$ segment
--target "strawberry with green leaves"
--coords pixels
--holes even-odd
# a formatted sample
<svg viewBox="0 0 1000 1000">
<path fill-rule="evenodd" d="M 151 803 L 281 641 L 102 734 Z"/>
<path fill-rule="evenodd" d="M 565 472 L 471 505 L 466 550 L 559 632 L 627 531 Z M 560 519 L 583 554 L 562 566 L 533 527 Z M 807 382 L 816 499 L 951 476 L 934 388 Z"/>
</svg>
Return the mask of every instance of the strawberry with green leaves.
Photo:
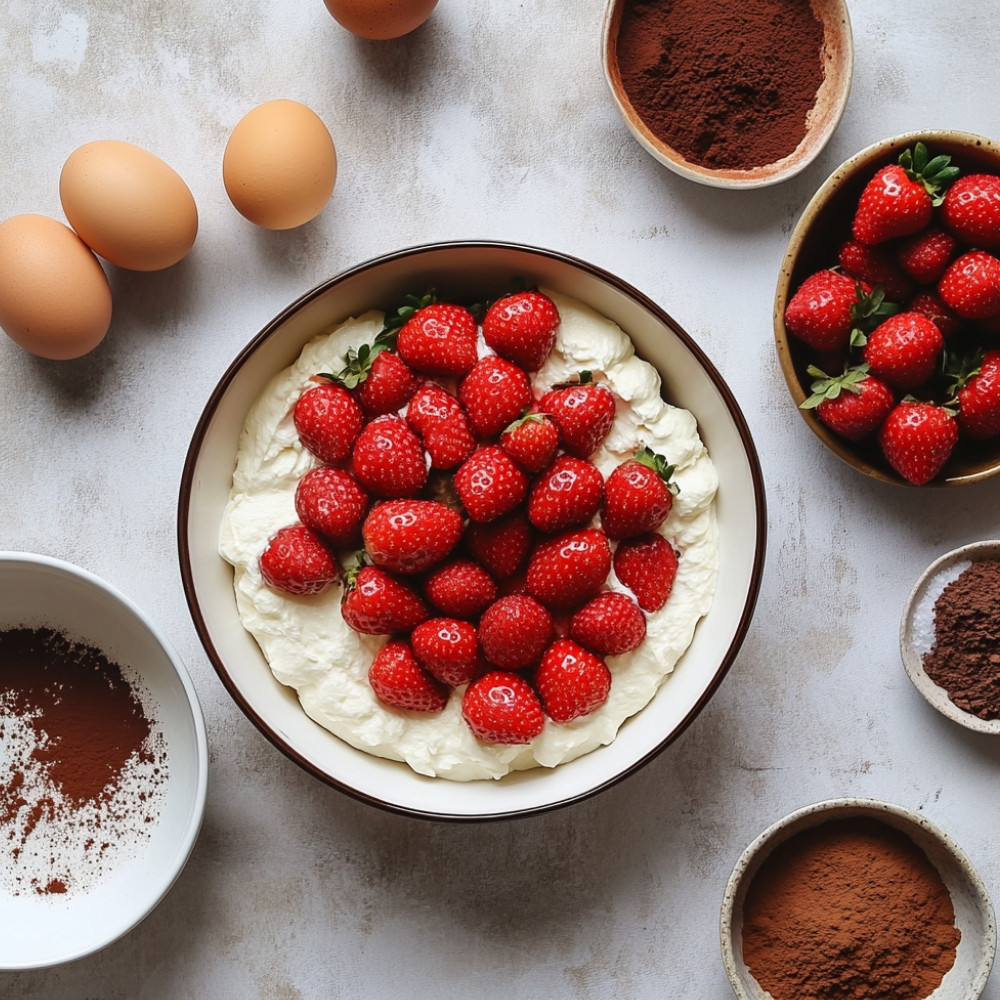
<svg viewBox="0 0 1000 1000">
<path fill-rule="evenodd" d="M 829 376 L 811 364 L 806 370 L 814 379 L 811 388 L 811 395 L 800 405 L 804 409 L 813 409 L 821 421 L 838 435 L 852 441 L 860 441 L 874 433 L 881 425 L 895 404 L 894 393 L 885 382 L 870 374 L 868 365 L 864 363 L 845 370 L 840 376 Z"/>
<path fill-rule="evenodd" d="M 500 356 L 513 362 L 528 373 L 536 371 L 543 365 L 555 342 L 560 321 L 558 309 L 549 297 L 536 290 L 518 290 L 497 300 L 490 305 L 483 318 L 482 328 L 485 343 Z"/>
<path fill-rule="evenodd" d="M 558 385 L 543 395 L 538 404 L 538 410 L 550 414 L 558 425 L 562 444 L 566 452 L 580 458 L 589 458 L 605 440 L 613 425 L 616 414 L 615 398 L 609 386 L 595 377 L 594 373 L 583 371 L 565 383 Z"/>
<path fill-rule="evenodd" d="M 323 378 L 319 383 L 304 391 L 294 405 L 292 415 L 295 428 L 304 447 L 320 461 L 331 464 L 341 462 L 349 455 L 363 424 L 364 416 L 360 406 L 353 396 L 342 386 Z"/>
<path fill-rule="evenodd" d="M 462 702 L 462 714 L 473 735 L 485 743 L 493 745 L 513 745 L 528 744 L 542 732 L 545 724 L 545 715 L 535 691 L 523 677 L 509 671 L 492 671 L 470 683 L 466 690 Z"/>
<path fill-rule="evenodd" d="M 475 363 L 462 380 L 458 389 L 458 398 L 467 413 L 472 430 L 481 438 L 496 437 L 513 421 L 523 414 L 532 402 L 532 391 L 528 377 L 522 369 L 512 362 L 495 355 L 487 355 Z"/>
<path fill-rule="evenodd" d="M 672 477 L 675 468 L 662 457 L 647 447 L 642 447 L 632 459 L 627 460 L 612 470 L 607 479 L 601 513 L 602 527 L 610 539 L 620 539 L 658 529 L 671 511 L 678 488 Z"/>
<path fill-rule="evenodd" d="M 559 430 L 554 418 L 550 414 L 531 412 L 511 423 L 501 434 L 499 441 L 500 446 L 528 473 L 537 474 L 547 467 L 555 457 L 559 446 Z"/>
<path fill-rule="evenodd" d="M 879 443 L 888 462 L 897 473 L 912 485 L 923 485 L 936 477 L 944 466 L 958 441 L 959 429 L 953 411 L 949 408 L 935 403 L 904 399 L 896 405 L 884 422 L 879 432 Z"/>
<path fill-rule="evenodd" d="M 405 498 L 386 501 L 376 504 L 366 517 L 362 529 L 365 550 L 374 564 L 392 572 L 410 575 L 427 570 L 443 561 L 461 539 L 464 519 L 456 511 L 434 500 Z"/>
<path fill-rule="evenodd" d="M 868 337 L 863 350 L 863 357 L 871 373 L 895 389 L 913 389 L 927 382 L 936 372 L 944 346 L 944 338 L 935 324 L 922 313 L 907 311 L 890 317 L 880 324 Z"/>
<path fill-rule="evenodd" d="M 838 271 L 824 269 L 812 274 L 803 281 L 786 305 L 784 321 L 789 332 L 816 351 L 824 353 L 842 351 L 848 348 L 856 331 L 865 332 L 896 310 L 896 306 L 885 299 L 884 289 L 872 287 Z"/>
<path fill-rule="evenodd" d="M 405 363 L 416 372 L 433 376 L 463 376 L 472 368 L 478 357 L 478 328 L 474 317 L 468 309 L 456 304 L 437 301 L 432 293 L 420 299 L 408 298 L 408 303 L 399 309 L 386 326 L 399 325 L 396 341 L 396 351 Z"/>
<path fill-rule="evenodd" d="M 535 682 L 546 713 L 557 723 L 567 723 L 591 713 L 606 702 L 611 686 L 611 674 L 604 661 L 571 639 L 562 638 L 555 641 L 546 651 L 536 673 Z"/>
<path fill-rule="evenodd" d="M 615 574 L 620 582 L 631 591 L 641 609 L 650 613 L 658 611 L 665 605 L 672 591 L 678 567 L 678 557 L 671 544 L 660 534 L 651 532 L 620 541 L 615 551 L 613 562 Z"/>
<path fill-rule="evenodd" d="M 429 713 L 438 713 L 444 709 L 448 700 L 448 688 L 419 664 L 409 643 L 402 640 L 390 640 L 378 651 L 369 668 L 368 680 L 376 696 L 383 704 L 399 710 Z"/>
<path fill-rule="evenodd" d="M 528 517 L 532 524 L 541 531 L 552 533 L 585 524 L 593 518 L 600 508 L 604 494 L 604 477 L 592 462 L 569 455 L 561 455 L 535 480 L 528 498 Z"/>
<path fill-rule="evenodd" d="M 365 634 L 382 635 L 409 631 L 431 616 L 421 596 L 410 586 L 384 570 L 371 565 L 359 564 L 348 573 L 345 591 L 341 601 L 341 613 L 344 620 L 355 631 Z"/>
<path fill-rule="evenodd" d="M 321 592 L 341 575 L 339 564 L 320 536 L 304 525 L 296 524 L 279 529 L 269 540 L 259 557 L 258 564 L 262 577 L 270 587 L 295 596 L 310 596 Z"/>
<path fill-rule="evenodd" d="M 1000 349 L 991 349 L 977 354 L 969 364 L 960 368 L 953 385 L 958 425 L 963 435 L 974 440 L 986 440 L 1000 435 Z"/>
<path fill-rule="evenodd" d="M 366 343 L 348 350 L 343 367 L 338 372 L 321 376 L 336 382 L 351 391 L 360 404 L 367 418 L 398 411 L 405 405 L 417 387 L 417 380 L 412 371 L 400 357 L 391 350 L 395 341 L 396 331 L 387 327 L 379 333 L 371 344 Z"/>
</svg>

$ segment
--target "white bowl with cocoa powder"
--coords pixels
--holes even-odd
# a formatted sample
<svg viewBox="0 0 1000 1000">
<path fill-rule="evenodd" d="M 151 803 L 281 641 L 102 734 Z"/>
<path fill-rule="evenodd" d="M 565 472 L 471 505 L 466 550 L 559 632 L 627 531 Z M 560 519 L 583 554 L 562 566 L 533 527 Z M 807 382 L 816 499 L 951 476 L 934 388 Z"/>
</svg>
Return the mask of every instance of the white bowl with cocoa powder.
<svg viewBox="0 0 1000 1000">
<path fill-rule="evenodd" d="M 101 949 L 130 931 L 161 901 L 186 864 L 202 823 L 207 787 L 207 750 L 205 729 L 195 690 L 180 658 L 150 619 L 129 599 L 88 571 L 47 556 L 11 551 L 0 553 L 0 729 L 3 733 L 0 886 L 0 970 L 18 970 L 47 967 L 75 960 Z"/>
</svg>

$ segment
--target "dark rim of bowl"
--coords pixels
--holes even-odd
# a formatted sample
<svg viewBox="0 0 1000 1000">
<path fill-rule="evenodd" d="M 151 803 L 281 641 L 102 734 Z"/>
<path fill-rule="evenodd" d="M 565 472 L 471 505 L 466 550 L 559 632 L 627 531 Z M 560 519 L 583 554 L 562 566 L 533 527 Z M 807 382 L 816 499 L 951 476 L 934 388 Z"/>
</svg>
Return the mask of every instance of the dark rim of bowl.
<svg viewBox="0 0 1000 1000">
<path fill-rule="evenodd" d="M 478 240 L 461 240 L 419 245 L 371 258 L 315 286 L 279 313 L 239 352 L 210 395 L 197 424 L 184 462 L 179 494 L 177 527 L 179 560 L 185 598 L 200 641 L 226 690 L 251 722 L 277 749 L 317 779 L 361 802 L 403 816 L 440 821 L 481 822 L 543 814 L 585 800 L 627 778 L 655 758 L 683 732 L 716 691 L 740 649 L 750 625 L 760 589 L 765 559 L 767 520 L 763 478 L 757 453 L 746 420 L 731 390 L 699 346 L 663 309 L 628 283 L 597 266 L 563 253 L 510 242 Z M 688 714 L 660 744 L 603 783 L 563 799 L 523 809 L 471 815 L 413 809 L 369 794 L 330 776 L 287 744 L 261 717 L 240 692 L 211 639 L 198 602 L 188 544 L 188 518 L 194 483 L 194 469 L 219 402 L 247 358 L 295 312 L 342 282 L 376 267 L 425 253 L 459 248 L 469 250 L 512 250 L 564 263 L 590 274 L 630 297 L 666 325 L 696 358 L 724 400 L 728 413 L 736 426 L 749 465 L 754 489 L 756 544 L 748 592 L 733 639 L 712 680 Z"/>
</svg>

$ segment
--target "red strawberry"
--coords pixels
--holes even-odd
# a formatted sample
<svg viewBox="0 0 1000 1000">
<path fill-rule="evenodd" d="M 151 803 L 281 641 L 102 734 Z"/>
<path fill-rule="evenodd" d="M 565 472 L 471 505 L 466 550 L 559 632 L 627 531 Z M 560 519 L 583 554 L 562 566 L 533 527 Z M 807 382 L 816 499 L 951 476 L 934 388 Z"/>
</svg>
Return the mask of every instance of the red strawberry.
<svg viewBox="0 0 1000 1000">
<path fill-rule="evenodd" d="M 927 483 L 939 473 L 947 461 L 959 437 L 958 424 L 949 410 L 936 404 L 917 401 L 904 400 L 897 404 L 883 424 L 879 434 L 879 440 L 883 453 L 893 469 L 914 486 Z"/>
<path fill-rule="evenodd" d="M 374 419 L 363 427 L 355 443 L 353 455 L 353 471 L 360 484 L 371 493 L 392 497 L 406 497 L 420 490 L 426 482 L 428 474 L 427 461 L 421 442 L 402 418 L 392 415 L 384 415 Z"/>
<path fill-rule="evenodd" d="M 551 614 L 544 606 L 530 596 L 514 594 L 502 597 L 489 606 L 483 614 L 479 624 L 479 640 L 484 656 L 494 665 L 506 670 L 519 670 L 537 663 L 554 635 L 554 626 Z"/>
<path fill-rule="evenodd" d="M 1000 176 L 989 174 L 969 174 L 955 181 L 946 194 L 940 211 L 945 224 L 965 243 L 977 247 L 991 248 L 1000 246 Z"/>
<path fill-rule="evenodd" d="M 556 339 L 560 318 L 557 308 L 550 298 L 542 293 L 528 290 L 516 292 L 503 297 L 492 304 L 483 319 L 483 333 L 486 344 L 499 355 L 512 361 L 525 371 L 534 372 L 540 368 L 548 356 Z"/>
<path fill-rule="evenodd" d="M 362 426 L 363 414 L 359 404 L 344 387 L 327 380 L 306 390 L 298 399 L 293 409 L 293 421 L 300 439 L 307 450 L 322 462 L 337 463 L 348 456 Z"/>
<path fill-rule="evenodd" d="M 431 467 L 437 469 L 448 469 L 455 468 L 468 458 L 475 449 L 476 441 L 466 413 L 458 400 L 439 385 L 427 381 L 416 390 L 407 407 L 406 416 L 407 423 L 420 435 L 431 460 Z"/>
<path fill-rule="evenodd" d="M 374 563 L 392 572 L 410 574 L 421 572 L 439 563 L 451 552 L 462 536 L 463 519 L 456 511 L 436 501 L 416 499 L 397 499 L 376 504 L 365 519 L 362 530 L 365 548 Z"/>
<path fill-rule="evenodd" d="M 936 227 L 931 227 L 904 239 L 896 248 L 895 253 L 896 259 L 905 272 L 917 282 L 924 285 L 933 285 L 939 280 L 953 257 L 958 244 L 952 235 Z M 904 299 L 907 295 L 896 296 L 897 301 Z"/>
<path fill-rule="evenodd" d="M 633 458 L 622 463 L 609 474 L 605 487 L 605 495 L 601 513 L 602 527 L 609 538 L 619 539 L 658 529 L 671 511 L 677 487 L 671 480 L 674 469 L 663 457 L 644 447 Z"/>
<path fill-rule="evenodd" d="M 617 592 L 605 591 L 595 597 L 574 614 L 570 621 L 568 631 L 569 637 L 599 656 L 620 655 L 635 649 L 642 643 L 646 634 L 646 622 L 644 614 L 632 597 Z"/>
<path fill-rule="evenodd" d="M 471 520 L 478 522 L 492 521 L 511 511 L 521 503 L 528 491 L 528 480 L 525 474 L 499 446 L 486 446 L 480 448 L 459 467 L 454 477 L 454 487 Z"/>
<path fill-rule="evenodd" d="M 907 305 L 905 310 L 919 312 L 929 318 L 938 328 L 946 340 L 957 330 L 961 322 L 958 316 L 945 305 L 936 291 L 925 289 L 914 295 Z"/>
<path fill-rule="evenodd" d="M 468 622 L 452 618 L 432 618 L 418 625 L 411 634 L 410 641 L 414 655 L 419 663 L 437 679 L 450 686 L 455 687 L 469 682 L 478 672 L 480 664 L 480 650 L 475 627 Z"/>
<path fill-rule="evenodd" d="M 614 555 L 614 569 L 619 581 L 634 594 L 639 605 L 645 612 L 657 612 L 664 606 L 671 593 L 677 570 L 678 560 L 676 552 L 664 537 L 655 532 L 620 541 Z"/>
<path fill-rule="evenodd" d="M 459 384 L 458 397 L 467 412 L 473 431 L 480 437 L 493 437 L 499 434 L 506 426 L 519 417 L 532 402 L 531 386 L 527 376 L 523 370 L 508 360 L 494 355 L 487 355 L 478 361 Z"/>
<path fill-rule="evenodd" d="M 593 712 L 606 702 L 611 687 L 611 676 L 607 666 L 600 658 L 570 639 L 557 639 L 547 650 L 537 671 L 535 680 L 545 711 L 556 723 L 565 723 Z"/>
<path fill-rule="evenodd" d="M 534 543 L 535 532 L 525 514 L 518 512 L 491 522 L 479 524 L 473 523 L 468 526 L 465 541 L 471 554 L 496 580 L 505 580 L 514 575 L 525 563 Z"/>
<path fill-rule="evenodd" d="M 937 287 L 942 300 L 961 318 L 977 320 L 988 319 L 1000 315 L 1000 259 L 980 250 L 972 250 L 957 258 L 946 270 Z"/>
<path fill-rule="evenodd" d="M 980 359 L 978 365 L 974 365 L 959 380 L 956 395 L 958 409 L 957 420 L 962 433 L 975 440 L 984 440 L 1000 435 L 1000 350 L 988 350 Z"/>
<path fill-rule="evenodd" d="M 516 674 L 503 671 L 493 671 L 472 682 L 466 690 L 462 703 L 462 715 L 474 735 L 485 743 L 504 745 L 528 744 L 540 734 L 545 725 L 545 716 L 537 696 L 526 680 Z"/>
<path fill-rule="evenodd" d="M 378 567 L 364 566 L 348 575 L 348 583 L 341 604 L 341 613 L 346 623 L 357 632 L 368 634 L 386 634 L 409 631 L 429 617 L 428 609 L 419 595 L 409 586 Z"/>
<path fill-rule="evenodd" d="M 902 269 L 885 247 L 872 247 L 854 240 L 849 240 L 839 249 L 838 262 L 843 272 L 852 278 L 870 287 L 881 286 L 887 298 L 895 302 L 906 298 L 913 293 L 914 287 L 911 279 Z"/>
<path fill-rule="evenodd" d="M 442 711 L 447 704 L 448 688 L 419 665 L 409 644 L 401 640 L 389 640 L 376 655 L 370 666 L 368 676 L 369 682 L 377 698 L 384 704 L 397 709 L 433 713 Z"/>
<path fill-rule="evenodd" d="M 551 533 L 584 524 L 592 519 L 600 507 L 604 493 L 604 479 L 597 467 L 588 461 L 568 455 L 562 455 L 534 482 L 528 500 L 528 516 L 533 525 L 543 531 Z"/>
<path fill-rule="evenodd" d="M 294 500 L 296 512 L 303 524 L 325 537 L 332 545 L 342 548 L 355 547 L 360 539 L 361 525 L 370 500 L 350 473 L 343 470 L 326 466 L 319 466 L 307 472 L 297 484 Z"/>
<path fill-rule="evenodd" d="M 398 354 L 415 371 L 431 375 L 465 375 L 477 361 L 477 325 L 471 313 L 462 306 L 446 303 L 432 302 L 416 309 L 399 330 L 396 345 Z"/>
<path fill-rule="evenodd" d="M 396 354 L 385 349 L 377 354 L 371 362 L 366 377 L 358 384 L 355 394 L 368 418 L 397 412 L 405 406 L 417 388 L 417 380 L 409 366 Z"/>
<path fill-rule="evenodd" d="M 805 279 L 787 303 L 784 314 L 784 322 L 789 332 L 815 350 L 823 352 L 841 351 L 849 345 L 854 329 L 862 327 L 864 319 L 883 309 L 881 294 L 873 294 L 871 287 L 837 271 L 826 269 L 814 273 Z"/>
<path fill-rule="evenodd" d="M 611 565 L 611 554 L 607 536 L 599 529 L 589 528 L 564 533 L 542 542 L 531 555 L 527 572 L 527 587 L 530 594 L 552 611 L 568 611 L 579 607 L 596 594 L 607 578 Z"/>
<path fill-rule="evenodd" d="M 303 525 L 293 525 L 279 529 L 271 538 L 259 558 L 259 569 L 265 581 L 269 586 L 293 595 L 315 595 L 340 576 L 338 563 L 321 538 L 314 532 Z"/>
<path fill-rule="evenodd" d="M 424 595 L 440 612 L 453 617 L 472 618 L 477 616 L 496 599 L 498 592 L 496 583 L 487 571 L 477 563 L 459 559 L 434 569 L 424 582 Z"/>
<path fill-rule="evenodd" d="M 912 389 L 928 381 L 934 373 L 944 346 L 944 338 L 934 323 L 921 313 L 905 312 L 889 317 L 869 335 L 863 354 L 872 374 L 897 389 Z"/>
<path fill-rule="evenodd" d="M 544 413 L 529 413 L 510 424 L 501 434 L 499 444 L 524 470 L 530 473 L 537 473 L 548 466 L 556 455 L 559 443 L 559 430 L 554 418 Z"/>
<path fill-rule="evenodd" d="M 881 380 L 869 374 L 867 363 L 846 370 L 840 376 L 830 377 L 814 366 L 809 366 L 807 370 L 815 379 L 811 387 L 812 394 L 800 405 L 804 409 L 814 409 L 820 420 L 836 433 L 850 441 L 860 441 L 877 430 L 894 406 L 895 398 L 891 389 Z"/>
<path fill-rule="evenodd" d="M 604 441 L 613 425 L 616 413 L 615 398 L 606 383 L 593 381 L 591 373 L 581 372 L 576 383 L 556 387 L 542 397 L 537 407 L 540 411 L 551 414 L 557 422 L 564 449 L 570 454 L 582 458 L 589 458 Z"/>
</svg>

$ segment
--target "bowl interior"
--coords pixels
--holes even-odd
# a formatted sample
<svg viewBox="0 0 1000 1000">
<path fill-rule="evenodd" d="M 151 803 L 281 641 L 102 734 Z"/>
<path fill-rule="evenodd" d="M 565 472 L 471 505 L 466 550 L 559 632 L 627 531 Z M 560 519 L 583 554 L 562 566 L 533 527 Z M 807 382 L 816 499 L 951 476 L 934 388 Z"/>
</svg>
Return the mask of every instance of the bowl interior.
<svg viewBox="0 0 1000 1000">
<path fill-rule="evenodd" d="M 698 347 L 657 307 L 622 282 L 590 266 L 557 254 L 504 244 L 463 243 L 411 249 L 364 264 L 305 295 L 264 329 L 235 360 L 209 401 L 193 439 L 182 483 L 179 516 L 179 548 L 185 587 L 194 622 L 222 681 L 251 720 L 284 752 L 316 776 L 365 801 L 408 814 L 449 818 L 497 817 L 545 809 L 593 793 L 638 767 L 680 732 L 715 690 L 736 654 L 749 624 L 762 572 L 766 523 L 760 468 L 747 428 L 733 397 Z M 268 380 L 295 359 L 304 343 L 319 330 L 374 307 L 393 308 L 405 294 L 433 287 L 442 293 L 478 299 L 508 286 L 514 276 L 576 297 L 619 323 L 632 337 L 639 352 L 662 372 L 666 399 L 692 410 L 721 478 L 718 500 L 721 576 L 713 606 L 674 673 L 646 709 L 624 725 L 614 743 L 554 769 L 514 773 L 497 782 L 458 783 L 419 776 L 402 764 L 356 751 L 308 718 L 298 705 L 294 692 L 276 682 L 254 640 L 242 627 L 236 611 L 231 568 L 217 554 L 219 527 L 230 489 L 238 441 L 246 415 Z"/>
<path fill-rule="evenodd" d="M 727 885 L 723 904 L 720 931 L 724 963 L 736 996 L 741 1000 L 769 1000 L 770 994 L 762 990 L 742 960 L 742 921 L 743 905 L 752 880 L 763 863 L 778 846 L 799 832 L 831 820 L 867 817 L 905 833 L 925 854 L 940 875 L 949 892 L 954 907 L 956 924 L 961 934 L 954 965 L 931 996 L 936 1000 L 972 1000 L 980 995 L 990 974 L 996 951 L 996 931 L 995 914 L 984 885 L 965 855 L 951 839 L 922 816 L 898 806 L 875 800 L 837 799 L 808 806 L 792 813 L 766 830 L 746 848 L 736 865 Z"/>
<path fill-rule="evenodd" d="M 903 134 L 867 147 L 838 167 L 810 200 L 792 232 L 778 278 L 773 318 L 776 347 L 782 372 L 797 409 L 810 393 L 812 378 L 805 370 L 812 360 L 810 349 L 788 333 L 784 324 L 784 312 L 790 297 L 810 274 L 835 263 L 838 249 L 849 237 L 854 210 L 865 184 L 878 169 L 896 161 L 901 152 L 922 140 L 933 155 L 946 153 L 966 172 L 1000 171 L 1000 144 L 973 134 L 945 131 Z M 864 473 L 882 481 L 906 485 L 905 481 L 884 461 L 875 441 L 852 443 L 831 432 L 812 412 L 798 409 L 808 426 L 837 456 Z M 962 441 L 950 461 L 945 475 L 926 485 L 953 486 L 985 478 L 1000 471 L 1000 441 L 986 442 Z"/>
<path fill-rule="evenodd" d="M 155 731 L 163 734 L 167 773 L 166 791 L 154 826 L 135 851 L 116 855 L 99 879 L 85 891 L 50 894 L 0 892 L 0 969 L 24 969 L 55 965 L 94 952 L 120 937 L 143 919 L 164 896 L 184 866 L 199 832 L 204 809 L 207 778 L 207 752 L 204 725 L 194 689 L 183 665 L 151 623 L 127 599 L 89 573 L 48 557 L 9 552 L 0 554 L 0 628 L 48 626 L 102 650 L 113 661 L 135 669 L 151 703 Z"/>
</svg>

